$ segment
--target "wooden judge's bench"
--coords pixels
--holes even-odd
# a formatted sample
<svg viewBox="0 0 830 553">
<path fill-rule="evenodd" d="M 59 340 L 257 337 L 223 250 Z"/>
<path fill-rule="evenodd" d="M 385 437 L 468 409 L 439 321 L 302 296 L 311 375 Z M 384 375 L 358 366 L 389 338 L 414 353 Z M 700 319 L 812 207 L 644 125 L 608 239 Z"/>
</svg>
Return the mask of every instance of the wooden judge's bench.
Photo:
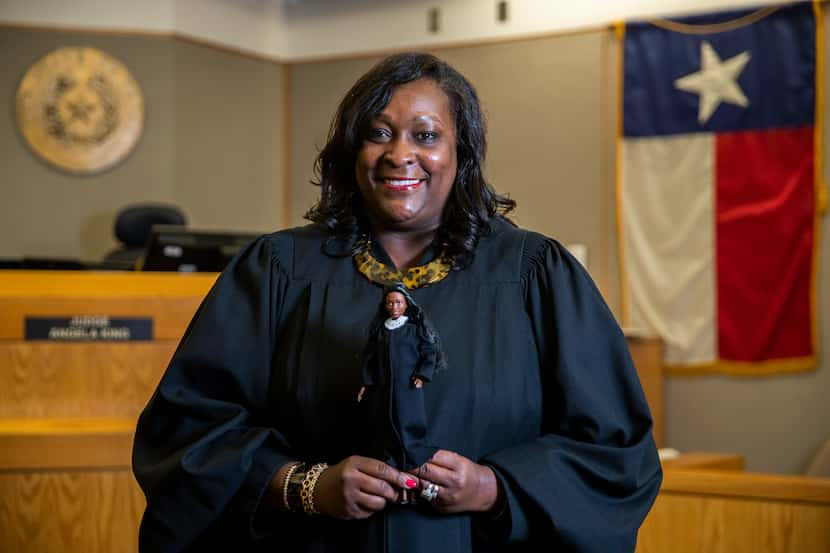
<svg viewBox="0 0 830 553">
<path fill-rule="evenodd" d="M 54 552 L 72 553 L 135 552 L 144 499 L 131 473 L 132 440 L 136 419 L 152 393 L 190 319 L 217 276 L 213 274 L 60 272 L 0 271 L 0 552 Z M 830 481 L 751 475 L 731 469 L 742 469 L 740 457 L 697 454 L 667 463 L 663 489 L 640 534 L 639 552 L 730 551 L 830 551 Z M 660 446 L 663 439 L 663 385 L 660 341 L 630 337 L 629 345 L 655 419 L 655 439 Z M 731 547 L 757 534 L 758 521 L 773 525 L 774 542 L 753 540 L 753 548 Z"/>
<path fill-rule="evenodd" d="M 48 272 L 0 271 L 0 552 L 136 552 L 139 521 L 144 509 L 144 498 L 131 473 L 132 440 L 136 419 L 151 395 L 194 312 L 216 278 L 214 274 Z M 25 333 L 39 321 L 59 329 L 72 328 L 72 318 L 85 315 L 151 323 L 150 339 L 120 342 L 27 340 Z M 96 326 L 80 324 L 82 331 Z"/>
</svg>

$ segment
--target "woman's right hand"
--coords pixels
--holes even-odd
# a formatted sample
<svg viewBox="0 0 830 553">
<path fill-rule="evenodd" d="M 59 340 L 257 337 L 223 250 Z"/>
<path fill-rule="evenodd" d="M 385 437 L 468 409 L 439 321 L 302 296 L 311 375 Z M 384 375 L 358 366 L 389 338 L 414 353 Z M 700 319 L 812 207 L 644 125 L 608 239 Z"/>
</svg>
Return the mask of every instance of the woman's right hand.
<svg viewBox="0 0 830 553">
<path fill-rule="evenodd" d="M 397 502 L 403 489 L 416 489 L 418 482 L 414 476 L 402 472 L 376 459 L 358 456 L 350 456 L 339 463 L 329 467 L 320 475 L 315 488 L 314 500 L 316 509 L 321 513 L 341 519 L 364 519 L 385 508 L 388 502 Z"/>
</svg>

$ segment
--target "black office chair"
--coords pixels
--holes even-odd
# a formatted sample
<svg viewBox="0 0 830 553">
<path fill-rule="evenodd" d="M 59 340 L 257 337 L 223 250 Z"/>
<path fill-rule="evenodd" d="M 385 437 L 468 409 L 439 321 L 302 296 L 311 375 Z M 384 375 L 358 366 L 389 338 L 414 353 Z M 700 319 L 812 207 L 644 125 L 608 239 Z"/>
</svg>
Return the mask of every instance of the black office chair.
<svg viewBox="0 0 830 553">
<path fill-rule="evenodd" d="M 136 262 L 142 255 L 153 225 L 161 224 L 186 226 L 186 218 L 183 212 L 176 206 L 164 204 L 137 204 L 122 209 L 117 215 L 114 226 L 114 233 L 121 245 L 104 257 L 102 264 L 105 268 L 122 269 L 133 269 Z"/>
</svg>

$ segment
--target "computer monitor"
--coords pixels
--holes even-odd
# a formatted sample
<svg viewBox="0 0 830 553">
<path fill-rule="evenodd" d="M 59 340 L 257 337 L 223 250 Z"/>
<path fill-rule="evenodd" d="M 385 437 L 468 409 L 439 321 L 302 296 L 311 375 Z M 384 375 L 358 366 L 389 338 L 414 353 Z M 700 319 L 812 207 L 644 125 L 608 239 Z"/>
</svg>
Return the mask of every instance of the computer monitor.
<svg viewBox="0 0 830 553">
<path fill-rule="evenodd" d="M 182 226 L 164 225 L 153 225 L 143 256 L 138 263 L 138 270 L 147 271 L 210 272 L 220 272 L 237 253 L 260 235 L 252 233 L 194 229 Z"/>
</svg>

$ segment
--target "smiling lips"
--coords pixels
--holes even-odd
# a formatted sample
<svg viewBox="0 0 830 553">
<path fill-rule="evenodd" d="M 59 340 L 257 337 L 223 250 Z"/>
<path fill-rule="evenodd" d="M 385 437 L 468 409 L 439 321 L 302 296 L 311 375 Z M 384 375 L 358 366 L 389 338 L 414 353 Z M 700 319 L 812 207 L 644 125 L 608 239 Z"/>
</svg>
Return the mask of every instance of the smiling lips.
<svg viewBox="0 0 830 553">
<path fill-rule="evenodd" d="M 386 189 L 396 191 L 408 191 L 416 188 L 427 179 L 414 179 L 384 178 L 380 179 Z"/>
</svg>

